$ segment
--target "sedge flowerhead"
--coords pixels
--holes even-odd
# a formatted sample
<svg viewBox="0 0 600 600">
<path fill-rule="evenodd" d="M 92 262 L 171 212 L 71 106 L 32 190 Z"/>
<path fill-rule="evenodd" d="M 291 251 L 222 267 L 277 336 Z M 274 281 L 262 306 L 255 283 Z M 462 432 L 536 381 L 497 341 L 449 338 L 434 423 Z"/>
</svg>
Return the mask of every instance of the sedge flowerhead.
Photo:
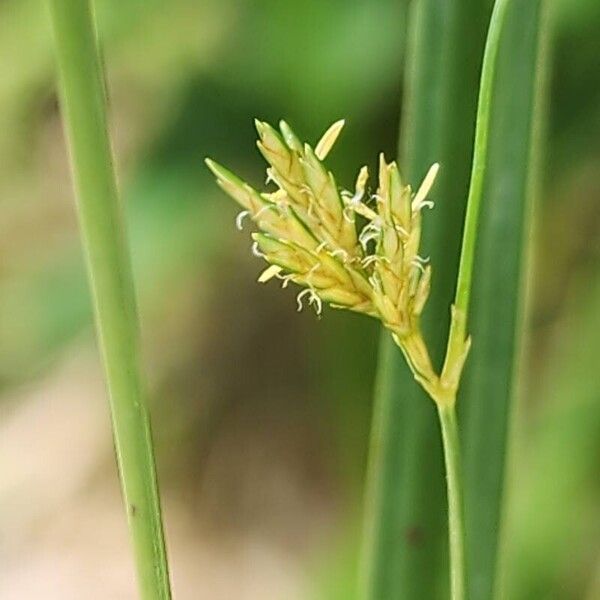
<svg viewBox="0 0 600 600">
<path fill-rule="evenodd" d="M 303 288 L 297 295 L 298 310 L 308 303 L 320 315 L 325 303 L 335 308 L 343 308 L 379 319 L 390 332 L 404 354 L 415 377 L 434 399 L 444 396 L 443 383 L 434 371 L 420 328 L 420 317 L 429 295 L 432 271 L 428 259 L 420 254 L 422 212 L 434 206 L 428 197 L 439 169 L 439 164 L 432 165 L 416 192 L 402 180 L 397 164 L 380 155 L 377 187 L 373 193 L 368 191 L 368 169 L 362 166 L 352 190 L 341 187 L 323 162 L 339 136 L 345 122 L 339 120 L 327 130 L 314 148 L 300 141 L 288 124 L 282 121 L 278 131 L 268 124 L 257 120 L 258 148 L 267 162 L 266 179 L 272 190 L 260 192 L 211 159 L 205 159 L 219 186 L 242 207 L 235 224 L 241 229 L 246 219 L 252 220 L 257 230 L 253 235 L 253 253 L 270 264 L 257 279 L 263 283 L 277 278 L 285 288 L 290 282 Z M 460 371 L 468 350 L 467 344 L 460 358 Z"/>
</svg>

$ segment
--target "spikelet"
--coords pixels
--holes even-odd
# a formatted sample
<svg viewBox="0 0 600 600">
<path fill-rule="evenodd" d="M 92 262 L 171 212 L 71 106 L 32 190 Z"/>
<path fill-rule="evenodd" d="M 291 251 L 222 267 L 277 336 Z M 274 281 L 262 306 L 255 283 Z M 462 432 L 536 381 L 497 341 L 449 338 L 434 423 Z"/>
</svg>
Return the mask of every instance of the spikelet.
<svg viewBox="0 0 600 600">
<path fill-rule="evenodd" d="M 324 301 L 335 308 L 344 308 L 378 318 L 389 331 L 403 352 L 416 379 L 436 401 L 441 401 L 455 392 L 468 348 L 461 349 L 455 365 L 444 369 L 450 375 L 447 381 L 435 373 L 420 329 L 420 317 L 429 295 L 431 280 L 431 265 L 419 253 L 422 211 L 433 206 L 428 197 L 439 168 L 436 163 L 431 167 L 416 193 L 403 183 L 396 162 L 387 163 L 384 156 L 380 154 L 377 191 L 371 198 L 367 193 L 368 172 L 366 166 L 360 170 L 352 192 L 339 188 L 332 173 L 322 164 L 341 132 L 344 122 L 339 120 L 329 128 L 314 148 L 302 143 L 286 122 L 281 121 L 279 132 L 268 124 L 257 120 L 258 148 L 268 163 L 267 182 L 275 182 L 276 191 L 260 193 L 212 160 L 206 160 L 218 183 L 243 209 L 236 220 L 239 228 L 247 215 L 260 231 L 252 235 L 254 241 L 253 252 L 271 265 L 258 278 L 263 283 L 277 277 L 286 286 L 291 282 L 305 288 L 298 295 L 298 308 L 305 299 L 320 315 Z"/>
</svg>

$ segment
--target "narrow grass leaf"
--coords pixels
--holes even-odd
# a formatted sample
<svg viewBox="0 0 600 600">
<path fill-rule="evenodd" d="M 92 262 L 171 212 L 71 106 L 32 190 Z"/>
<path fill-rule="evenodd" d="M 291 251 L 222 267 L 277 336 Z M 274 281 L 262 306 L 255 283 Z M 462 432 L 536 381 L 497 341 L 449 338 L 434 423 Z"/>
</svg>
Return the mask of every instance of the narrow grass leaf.
<svg viewBox="0 0 600 600">
<path fill-rule="evenodd" d="M 431 197 L 437 204 L 427 217 L 422 246 L 434 265 L 428 306 L 423 316 L 423 324 L 434 362 L 439 367 L 444 353 L 457 270 L 464 210 L 468 188 L 480 63 L 491 6 L 490 2 L 455 0 L 416 0 L 411 6 L 401 160 L 403 174 L 411 184 L 422 180 L 433 163 L 440 162 L 440 173 Z M 447 597 L 447 536 L 446 497 L 441 444 L 435 407 L 414 382 L 397 349 L 385 334 L 381 343 L 367 481 L 365 527 L 361 573 L 361 593 L 363 598 L 373 600 Z"/>
<path fill-rule="evenodd" d="M 480 217 L 472 295 L 473 303 L 470 319 L 470 329 L 474 347 L 467 365 L 465 385 L 458 406 L 463 437 L 463 462 L 464 466 L 469 596 L 471 600 L 491 599 L 498 585 L 499 547 L 502 525 L 508 432 L 516 386 L 516 362 L 520 356 L 524 287 L 523 283 L 529 239 L 529 217 L 531 210 L 533 168 L 534 164 L 533 147 L 540 65 L 540 26 L 543 0 L 513 0 L 510 4 L 500 44 L 493 96 L 491 100 L 491 125 L 484 191 L 484 205 Z"/>
</svg>

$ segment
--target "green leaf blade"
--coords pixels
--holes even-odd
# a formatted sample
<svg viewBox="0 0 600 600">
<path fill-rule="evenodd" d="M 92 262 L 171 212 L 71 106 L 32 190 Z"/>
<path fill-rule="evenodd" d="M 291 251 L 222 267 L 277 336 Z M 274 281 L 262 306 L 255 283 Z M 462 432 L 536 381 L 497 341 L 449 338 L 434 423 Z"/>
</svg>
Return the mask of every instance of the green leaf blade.
<svg viewBox="0 0 600 600">
<path fill-rule="evenodd" d="M 478 600 L 493 598 L 499 584 L 500 540 L 502 531 L 505 494 L 506 457 L 517 379 L 517 364 L 521 350 L 525 289 L 524 283 L 529 243 L 529 225 L 532 198 L 533 152 L 539 84 L 540 26 L 544 0 L 513 0 L 509 6 L 500 44 L 494 92 L 491 101 L 491 125 L 482 210 L 480 216 L 472 295 L 474 301 L 469 324 L 473 345 L 459 402 L 463 439 L 467 543 L 467 562 L 469 570 L 469 599 Z"/>
<path fill-rule="evenodd" d="M 428 216 L 423 233 L 423 248 L 434 266 L 431 295 L 423 315 L 423 325 L 433 359 L 439 367 L 444 353 L 458 265 L 462 226 L 469 179 L 480 63 L 491 6 L 490 2 L 455 0 L 419 0 L 412 3 L 409 27 L 408 59 L 400 164 L 409 184 L 420 182 L 433 162 L 441 163 L 440 173 L 432 194 L 437 206 Z M 374 412 L 371 456 L 368 475 L 361 590 L 364 600 L 448 598 L 446 497 L 440 433 L 434 403 L 418 388 L 395 345 L 384 331 L 382 339 Z"/>
</svg>

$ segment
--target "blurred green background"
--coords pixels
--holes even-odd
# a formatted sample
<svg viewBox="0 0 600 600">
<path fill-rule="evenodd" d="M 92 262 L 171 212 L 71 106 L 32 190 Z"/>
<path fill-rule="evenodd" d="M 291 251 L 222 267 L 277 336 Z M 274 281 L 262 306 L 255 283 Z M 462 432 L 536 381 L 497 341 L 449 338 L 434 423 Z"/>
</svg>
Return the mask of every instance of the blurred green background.
<svg viewBox="0 0 600 600">
<path fill-rule="evenodd" d="M 249 236 L 234 229 L 235 207 L 214 184 L 201 159 L 209 154 L 259 185 L 264 170 L 254 146 L 253 117 L 275 122 L 284 117 L 311 143 L 333 121 L 344 117 L 348 124 L 328 164 L 347 188 L 362 164 L 374 165 L 379 150 L 395 155 L 402 92 L 405 4 L 398 0 L 317 1 L 245 0 L 97 0 L 98 18 L 110 95 L 111 127 L 132 245 L 174 583 L 178 599 L 352 599 L 377 336 L 375 322 L 328 310 L 321 320 L 308 311 L 296 315 L 293 291 L 255 283 L 262 266 L 251 256 Z M 132 598 L 132 572 L 114 467 L 107 409 L 91 324 L 91 308 L 82 261 L 56 94 L 50 29 L 41 1 L 3 0 L 0 13 L 0 598 Z M 555 0 L 552 4 L 551 52 L 542 179 L 534 223 L 527 355 L 523 362 L 524 392 L 518 415 L 507 545 L 509 599 L 600 599 L 600 266 L 600 4 L 595 0 Z"/>
</svg>

